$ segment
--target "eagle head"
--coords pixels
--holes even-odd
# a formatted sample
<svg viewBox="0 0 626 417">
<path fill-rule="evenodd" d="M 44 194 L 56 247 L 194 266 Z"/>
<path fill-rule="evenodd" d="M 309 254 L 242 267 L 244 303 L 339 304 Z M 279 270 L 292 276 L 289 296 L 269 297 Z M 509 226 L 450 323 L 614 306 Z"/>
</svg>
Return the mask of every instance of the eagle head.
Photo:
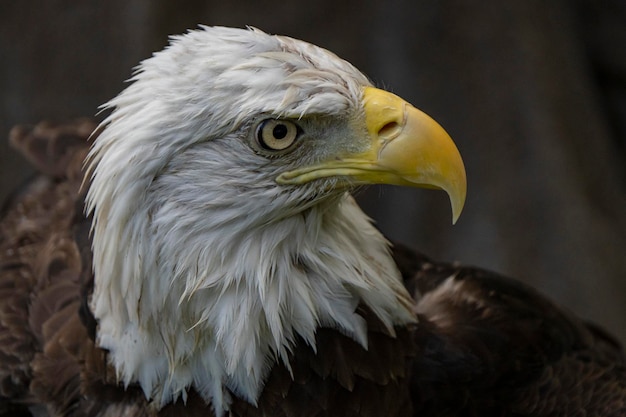
<svg viewBox="0 0 626 417">
<path fill-rule="evenodd" d="M 111 110 L 87 160 L 90 185 L 87 198 L 88 212 L 93 215 L 93 243 L 95 287 L 90 305 L 98 322 L 98 345 L 110 351 L 110 360 L 123 384 L 138 384 L 159 407 L 195 389 L 221 415 L 235 395 L 255 404 L 269 369 L 279 360 L 289 367 L 289 353 L 297 337 L 314 347 L 317 327 L 333 327 L 367 347 L 366 325 L 356 310 L 363 303 L 393 332 L 394 326 L 415 322 L 412 304 L 388 250 L 388 244 L 347 193 L 361 184 L 382 183 L 443 189 L 450 195 L 454 220 L 459 216 L 465 197 L 465 173 L 459 153 L 448 135 L 437 123 L 399 97 L 376 88 L 354 66 L 323 49 L 288 37 L 272 36 L 255 29 L 204 27 L 172 38 L 170 46 L 138 65 L 130 86 L 104 106 Z"/>
</svg>

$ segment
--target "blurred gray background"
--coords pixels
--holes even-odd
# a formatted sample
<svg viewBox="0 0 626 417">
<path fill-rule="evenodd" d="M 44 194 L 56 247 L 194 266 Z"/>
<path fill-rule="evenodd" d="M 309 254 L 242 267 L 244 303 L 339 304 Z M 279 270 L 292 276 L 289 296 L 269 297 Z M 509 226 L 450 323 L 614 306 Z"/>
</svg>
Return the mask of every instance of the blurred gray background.
<svg viewBox="0 0 626 417">
<path fill-rule="evenodd" d="M 165 45 L 169 36 L 200 24 L 238 26 L 252 25 L 269 32 L 289 35 L 326 47 L 359 67 L 378 85 L 394 91 L 434 117 L 450 132 L 465 159 L 469 185 L 467 205 L 458 225 L 450 226 L 450 210 L 444 193 L 376 186 L 358 194 L 361 204 L 390 238 L 405 242 L 436 258 L 483 266 L 529 282 L 584 318 L 596 321 L 626 341 L 626 3 L 622 0 L 481 0 L 396 0 L 375 2 L 324 0 L 258 1 L 217 1 L 109 0 L 105 1 L 43 0 L 31 2 L 0 0 L 0 131 L 5 138 L 14 124 L 32 124 L 44 119 L 61 121 L 80 116 L 94 116 L 98 106 L 120 92 L 134 65 Z M 1 140 L 0 147 L 0 198 L 20 184 L 30 173 L 28 165 Z"/>
</svg>

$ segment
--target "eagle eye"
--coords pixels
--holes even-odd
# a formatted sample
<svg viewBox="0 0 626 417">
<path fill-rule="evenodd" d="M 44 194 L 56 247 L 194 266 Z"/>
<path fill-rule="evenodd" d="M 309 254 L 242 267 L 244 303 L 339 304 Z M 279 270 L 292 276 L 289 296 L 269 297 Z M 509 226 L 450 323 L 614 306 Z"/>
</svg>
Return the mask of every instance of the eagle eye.
<svg viewBox="0 0 626 417">
<path fill-rule="evenodd" d="M 300 132 L 299 126 L 289 120 L 273 119 L 266 119 L 259 124 L 256 131 L 256 138 L 258 143 L 263 149 L 275 151 L 285 150 L 295 142 Z"/>
</svg>

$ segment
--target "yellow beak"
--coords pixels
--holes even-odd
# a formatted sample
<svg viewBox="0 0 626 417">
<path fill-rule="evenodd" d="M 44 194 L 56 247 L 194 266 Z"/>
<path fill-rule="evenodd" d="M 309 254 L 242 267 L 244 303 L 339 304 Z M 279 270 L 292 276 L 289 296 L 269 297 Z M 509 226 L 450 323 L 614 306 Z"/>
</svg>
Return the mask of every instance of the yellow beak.
<svg viewBox="0 0 626 417">
<path fill-rule="evenodd" d="M 466 194 L 466 176 L 463 162 L 457 149 L 451 138 L 437 122 L 396 95 L 371 87 L 365 87 L 363 94 L 366 127 L 369 137 L 369 148 L 365 151 L 354 154 L 340 155 L 334 160 L 284 173 L 277 178 L 278 183 L 291 184 L 300 184 L 319 178 L 334 176 L 348 177 L 357 184 L 386 184 L 441 189 L 447 192 L 452 206 L 453 222 L 457 221 L 464 205 Z"/>
</svg>

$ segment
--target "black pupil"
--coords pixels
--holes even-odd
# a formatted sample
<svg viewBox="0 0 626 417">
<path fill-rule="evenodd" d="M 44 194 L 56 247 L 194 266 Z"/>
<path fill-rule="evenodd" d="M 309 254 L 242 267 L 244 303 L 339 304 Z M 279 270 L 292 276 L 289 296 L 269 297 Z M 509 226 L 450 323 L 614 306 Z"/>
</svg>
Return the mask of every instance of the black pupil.
<svg viewBox="0 0 626 417">
<path fill-rule="evenodd" d="M 275 139 L 283 139 L 287 136 L 288 130 L 287 126 L 283 124 L 277 124 L 273 129 L 272 133 Z"/>
</svg>

